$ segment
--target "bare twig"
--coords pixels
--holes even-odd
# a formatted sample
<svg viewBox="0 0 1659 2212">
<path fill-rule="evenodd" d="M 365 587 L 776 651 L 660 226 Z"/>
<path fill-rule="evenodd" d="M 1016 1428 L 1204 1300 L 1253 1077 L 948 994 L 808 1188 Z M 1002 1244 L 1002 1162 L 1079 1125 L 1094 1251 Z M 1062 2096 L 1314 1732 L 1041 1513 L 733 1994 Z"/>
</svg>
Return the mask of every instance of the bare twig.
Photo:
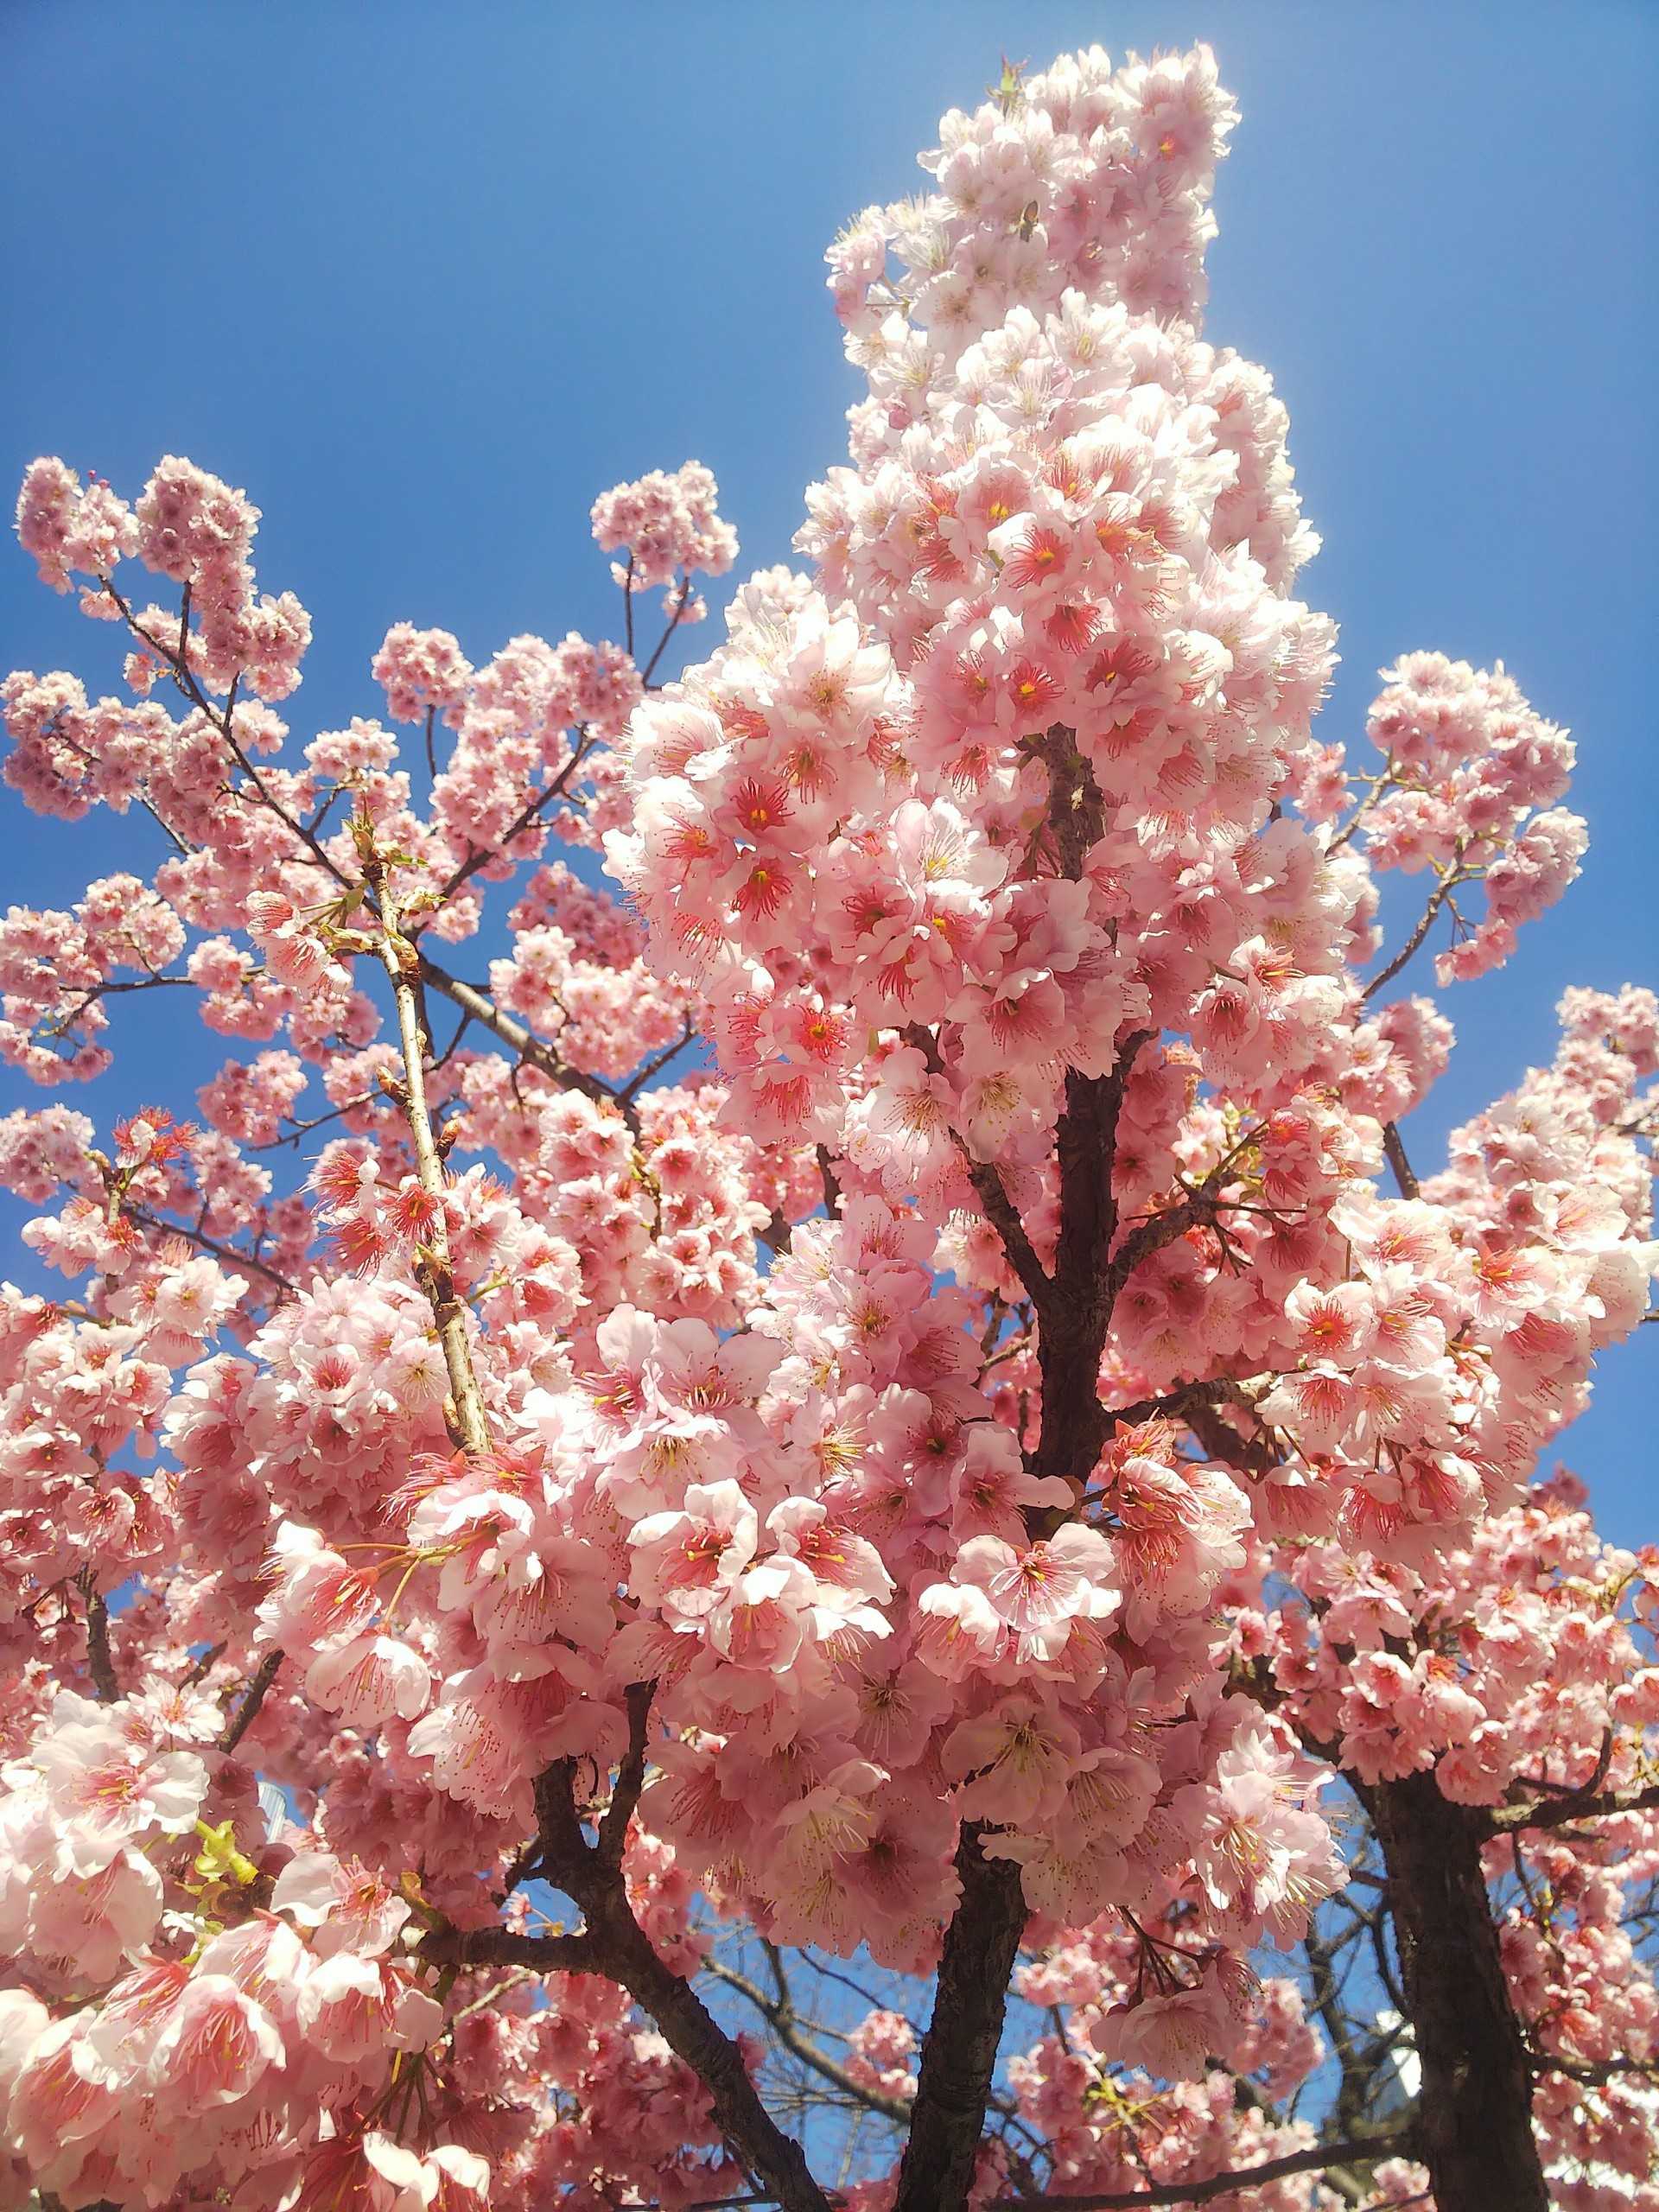
<svg viewBox="0 0 1659 2212">
<path fill-rule="evenodd" d="M 909 2101 L 895 2097 L 860 2082 L 842 2065 L 809 2038 L 799 2027 L 785 1988 L 779 1999 L 768 1999 L 765 1992 L 744 1975 L 712 1957 L 703 1961 L 703 1969 L 745 1997 L 770 2024 L 781 2044 L 812 2071 L 871 2111 L 901 2126 L 908 2123 L 912 2108 Z"/>
</svg>

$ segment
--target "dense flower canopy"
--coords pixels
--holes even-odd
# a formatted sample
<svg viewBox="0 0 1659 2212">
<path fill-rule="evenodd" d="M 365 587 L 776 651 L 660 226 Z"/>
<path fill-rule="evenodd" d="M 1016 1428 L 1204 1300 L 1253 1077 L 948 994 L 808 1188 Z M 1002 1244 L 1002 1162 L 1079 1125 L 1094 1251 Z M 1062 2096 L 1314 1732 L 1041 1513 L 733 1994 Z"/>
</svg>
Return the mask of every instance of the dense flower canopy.
<svg viewBox="0 0 1659 2212">
<path fill-rule="evenodd" d="M 1431 938 L 1443 988 L 1496 966 L 1579 870 L 1570 742 L 1499 669 L 1412 652 L 1384 672 L 1359 761 L 1313 736 L 1336 635 L 1293 591 L 1312 553 L 1268 375 L 1198 335 L 1212 182 L 1235 114 L 1206 49 L 1117 69 L 1094 48 L 944 118 L 923 198 L 863 213 L 830 251 L 831 296 L 868 389 L 785 569 L 744 582 L 707 659 L 661 683 L 661 657 L 738 550 L 698 462 L 605 493 L 591 518 L 624 595 L 625 643 L 518 636 L 477 666 L 451 633 L 397 623 L 372 658 L 385 714 L 292 743 L 308 615 L 255 579 L 256 508 L 201 467 L 168 456 L 133 504 L 50 458 L 29 468 L 16 526 L 44 581 L 124 633 L 121 691 L 96 698 L 64 671 L 5 679 L 6 783 L 39 814 L 127 816 L 134 869 L 0 923 L 0 1058 L 53 1090 L 106 1073 L 118 995 L 181 990 L 235 1052 L 195 1099 L 100 1123 L 59 1101 L 0 1120 L 0 1178 L 41 1209 L 25 1241 L 65 1288 L 0 1306 L 1 2078 L 11 2194 L 67 2205 L 684 2206 L 733 2196 L 820 2208 L 832 2185 L 755 2088 L 761 2057 L 693 1987 L 746 1988 L 731 1943 L 758 1945 L 778 1978 L 753 2015 L 798 2058 L 786 1953 L 938 1987 L 932 2028 L 872 2000 L 814 2070 L 890 2131 L 834 2188 L 862 2212 L 1090 2192 L 1142 2202 L 1233 2171 L 1249 2206 L 1465 2205 L 1471 2117 L 1434 2104 L 1446 2050 L 1516 2069 L 1524 2150 L 1567 2206 L 1659 2202 L 1649 2072 L 1659 2052 L 1643 1897 L 1658 1872 L 1659 1556 L 1604 1544 L 1552 1448 L 1649 1304 L 1654 994 L 1569 992 L 1553 1060 L 1454 1135 L 1444 1171 L 1418 1178 L 1400 1129 L 1448 1063 L 1451 1020 L 1395 980 Z M 1323 1993 L 1296 1980 L 1361 1879 L 1386 1885 L 1395 1934 L 1376 1953 L 1421 2048 L 1426 2113 L 1385 2126 Z M 1411 1841 L 1431 1834 L 1479 1925 L 1463 1994 L 1440 1987 Z M 1419 920 L 1384 952 L 1378 877 L 1427 878 Z M 1341 2061 L 1332 2139 L 1297 2099 Z M 1010 1982 L 1033 2029 L 995 2063 Z M 1352 1805 L 1383 1859 L 1369 1873 L 1343 1822 Z"/>
</svg>

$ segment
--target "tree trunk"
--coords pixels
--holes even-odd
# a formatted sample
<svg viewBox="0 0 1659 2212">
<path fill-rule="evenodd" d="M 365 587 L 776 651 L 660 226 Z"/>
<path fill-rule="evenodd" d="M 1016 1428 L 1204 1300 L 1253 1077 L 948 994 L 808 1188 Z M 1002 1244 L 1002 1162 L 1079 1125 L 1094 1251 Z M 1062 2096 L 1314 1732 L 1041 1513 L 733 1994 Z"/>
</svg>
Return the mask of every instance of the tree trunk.
<svg viewBox="0 0 1659 2212">
<path fill-rule="evenodd" d="M 1384 1853 L 1408 2007 L 1421 2066 L 1420 2154 L 1429 2171 L 1437 2212 L 1548 2212 L 1548 2193 L 1532 2126 L 1530 2074 L 1521 2028 L 1510 2001 L 1481 1863 L 1482 1816 L 1443 1797 L 1432 1775 L 1421 1773 L 1363 1790 Z"/>
<path fill-rule="evenodd" d="M 981 1849 L 977 1827 L 969 1823 L 963 1827 L 956 1863 L 963 1885 L 963 1899 L 947 1930 L 936 1987 L 932 2022 L 924 2044 L 918 2089 L 899 2177 L 894 2212 L 959 2212 L 973 2181 L 1004 2018 L 1007 1993 L 1026 1919 L 1019 1865 L 1011 1859 L 987 1857 Z"/>
</svg>

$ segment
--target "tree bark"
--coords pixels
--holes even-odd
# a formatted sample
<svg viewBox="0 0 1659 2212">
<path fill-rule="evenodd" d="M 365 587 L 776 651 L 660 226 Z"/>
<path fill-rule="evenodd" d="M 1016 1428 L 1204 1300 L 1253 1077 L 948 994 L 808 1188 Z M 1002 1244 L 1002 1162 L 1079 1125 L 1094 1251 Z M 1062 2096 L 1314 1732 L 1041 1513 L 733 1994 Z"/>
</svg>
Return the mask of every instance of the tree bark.
<svg viewBox="0 0 1659 2212">
<path fill-rule="evenodd" d="M 539 1973 L 598 1974 L 620 1984 L 653 2021 L 678 2057 L 698 2076 L 709 2096 L 714 2119 L 731 2151 L 783 2212 L 830 2212 L 829 2202 L 811 2174 L 804 2146 L 778 2126 L 752 2080 L 739 2044 L 721 2027 L 686 1979 L 666 1965 L 633 1915 L 620 1862 L 645 1758 L 651 1686 L 637 1682 L 629 1688 L 630 1745 L 621 1764 L 612 1810 L 600 1821 L 597 1844 L 587 1843 L 575 1798 L 569 1761 L 556 1762 L 537 1778 L 537 1851 L 524 1865 L 549 1879 L 581 1905 L 587 1926 L 575 1934 L 538 1935 L 495 1926 L 473 1931 L 443 1926 L 423 1941 L 422 1955 L 461 1966 L 522 1965 Z"/>
<path fill-rule="evenodd" d="M 1001 2037 L 1007 1990 L 1027 1916 L 1017 1861 L 985 1856 L 977 1827 L 963 1827 L 956 1860 L 963 1898 L 946 1933 L 918 2088 L 899 2179 L 893 2212 L 945 2212 L 964 2203 L 973 2179 Z"/>
<path fill-rule="evenodd" d="M 1132 1063 L 1151 1033 L 1124 1038 L 1112 1072 L 1092 1079 L 1069 1070 L 1056 1136 L 1060 1224 L 1052 1274 L 1046 1272 L 994 1166 L 969 1165 L 970 1179 L 1036 1313 L 1042 1403 L 1039 1442 L 1027 1463 L 1037 1475 L 1062 1475 L 1081 1497 L 1110 1423 L 1098 1400 L 1098 1370 L 1113 1304 L 1135 1260 L 1109 1258 L 1118 1224 L 1112 1188 L 1118 1116 Z M 1027 1914 L 1018 1861 L 986 1857 L 977 1826 L 962 1828 L 956 1863 L 963 1893 L 946 1934 L 893 2212 L 961 2212 L 971 2185 L 991 2091 L 1007 1999 Z M 1050 774 L 1048 825 L 1059 874 L 1078 880 L 1103 825 L 1103 802 L 1072 731 L 1058 725 L 1029 745 Z M 1028 1510 L 1026 1526 L 1033 1541 L 1050 1535 L 1069 1516 L 1063 1509 Z M 929 1065 L 938 1065 L 938 1040 L 917 1032 Z"/>
<path fill-rule="evenodd" d="M 1522 2030 L 1510 2001 L 1481 1860 L 1481 1838 L 1490 1833 L 1490 1816 L 1444 1798 L 1432 1774 L 1421 1773 L 1361 1789 L 1384 1853 L 1408 2010 L 1422 2070 L 1418 2154 L 1428 2167 L 1437 2212 L 1548 2212 L 1549 2197 L 1531 2122 L 1531 2078 Z"/>
<path fill-rule="evenodd" d="M 749 2076 L 738 2044 L 721 2030 L 688 1981 L 664 1964 L 630 1911 L 620 1876 L 582 1901 L 608 1957 L 609 1969 L 656 2024 L 677 2055 L 697 2075 L 709 2094 L 715 2120 L 730 2147 L 785 2212 L 829 2212 L 827 2200 L 812 2176 L 804 2146 L 774 2123 Z"/>
</svg>

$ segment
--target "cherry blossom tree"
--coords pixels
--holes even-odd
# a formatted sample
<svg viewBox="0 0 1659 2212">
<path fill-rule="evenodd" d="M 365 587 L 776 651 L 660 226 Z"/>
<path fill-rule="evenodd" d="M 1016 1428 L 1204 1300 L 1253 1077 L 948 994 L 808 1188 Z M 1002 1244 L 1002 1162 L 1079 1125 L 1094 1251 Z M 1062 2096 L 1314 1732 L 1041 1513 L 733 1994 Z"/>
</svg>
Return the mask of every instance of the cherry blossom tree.
<svg viewBox="0 0 1659 2212">
<path fill-rule="evenodd" d="M 3 683 L 7 784 L 36 814 L 125 818 L 134 868 L 0 924 L 0 1056 L 52 1092 L 110 1071 L 124 996 L 187 1003 L 232 1054 L 197 1095 L 101 1122 L 60 1099 L 0 1121 L 0 1179 L 39 1209 L 24 1241 L 63 1290 L 0 1303 L 0 1633 L 7 1689 L 0 1837 L 0 2121 L 16 2202 L 456 2212 L 778 2202 L 791 2212 L 1017 2205 L 1657 2207 L 1659 1557 L 1605 1544 L 1553 1454 L 1603 1355 L 1646 1315 L 1659 1003 L 1647 989 L 1567 994 L 1554 1057 L 1414 1167 L 1406 1131 L 1453 1046 L 1443 993 L 1492 969 L 1578 872 L 1586 827 L 1563 807 L 1573 748 L 1505 673 L 1416 652 L 1386 671 L 1359 749 L 1313 738 L 1335 633 L 1293 590 L 1315 547 L 1267 374 L 1198 336 L 1212 181 L 1235 116 L 1205 48 L 1117 69 L 1093 48 L 944 118 L 923 197 L 864 213 L 830 251 L 831 294 L 868 393 L 796 541 L 810 572 L 766 569 L 736 590 L 722 644 L 670 682 L 664 659 L 738 549 L 697 462 L 604 493 L 592 523 L 621 592 L 621 644 L 518 636 L 477 665 L 448 632 L 397 624 L 372 658 L 383 713 L 292 743 L 308 614 L 257 584 L 246 495 L 170 456 L 133 499 L 42 459 L 18 502 L 22 548 L 125 648 L 117 691 L 22 671 Z M 1383 943 L 1381 876 L 1421 876 L 1415 918 Z"/>
</svg>

